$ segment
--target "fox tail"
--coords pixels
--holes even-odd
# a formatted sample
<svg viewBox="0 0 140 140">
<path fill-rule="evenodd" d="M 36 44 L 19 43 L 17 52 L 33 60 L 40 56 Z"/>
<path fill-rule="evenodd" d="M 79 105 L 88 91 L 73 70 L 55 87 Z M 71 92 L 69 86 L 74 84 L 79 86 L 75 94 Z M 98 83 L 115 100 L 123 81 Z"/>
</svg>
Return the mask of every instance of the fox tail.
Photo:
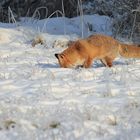
<svg viewBox="0 0 140 140">
<path fill-rule="evenodd" d="M 132 44 L 133 45 L 124 44 L 120 44 L 119 47 L 119 53 L 122 57 L 129 58 L 140 58 L 140 45 L 136 45 Z"/>
</svg>

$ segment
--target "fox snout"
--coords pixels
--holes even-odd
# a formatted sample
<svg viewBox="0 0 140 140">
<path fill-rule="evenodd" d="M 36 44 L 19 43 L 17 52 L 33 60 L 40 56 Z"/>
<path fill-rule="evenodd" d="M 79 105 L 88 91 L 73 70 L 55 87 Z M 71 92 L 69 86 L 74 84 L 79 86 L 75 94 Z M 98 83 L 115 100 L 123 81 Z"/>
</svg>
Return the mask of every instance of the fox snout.
<svg viewBox="0 0 140 140">
<path fill-rule="evenodd" d="M 55 57 L 58 59 L 59 54 L 55 54 Z"/>
</svg>

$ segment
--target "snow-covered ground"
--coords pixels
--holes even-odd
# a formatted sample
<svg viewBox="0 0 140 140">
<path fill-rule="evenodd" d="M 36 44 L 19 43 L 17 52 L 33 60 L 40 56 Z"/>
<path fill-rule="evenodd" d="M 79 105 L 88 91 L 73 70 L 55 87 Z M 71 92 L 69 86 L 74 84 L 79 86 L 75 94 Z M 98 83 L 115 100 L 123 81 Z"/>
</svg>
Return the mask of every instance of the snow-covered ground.
<svg viewBox="0 0 140 140">
<path fill-rule="evenodd" d="M 56 18 L 38 21 L 24 18 L 21 22 L 17 23 L 18 27 L 12 24 L 6 24 L 0 23 L 0 140 L 140 140 L 140 60 L 117 58 L 112 68 L 105 68 L 100 62 L 96 61 L 90 69 L 68 69 L 60 68 L 54 54 L 61 51 L 66 48 L 59 46 L 63 46 L 67 40 L 74 40 L 78 38 L 82 35 L 81 28 L 83 28 L 84 37 L 92 33 L 102 33 L 111 35 L 111 19 L 104 16 L 92 15 L 94 16 L 85 16 L 83 27 L 81 25 L 81 18 L 79 17 L 71 19 L 63 18 Z M 43 45 L 38 44 L 34 49 L 31 45 L 32 41 L 39 33 L 45 41 Z M 87 25 L 91 26 L 93 31 L 88 30 Z"/>
</svg>

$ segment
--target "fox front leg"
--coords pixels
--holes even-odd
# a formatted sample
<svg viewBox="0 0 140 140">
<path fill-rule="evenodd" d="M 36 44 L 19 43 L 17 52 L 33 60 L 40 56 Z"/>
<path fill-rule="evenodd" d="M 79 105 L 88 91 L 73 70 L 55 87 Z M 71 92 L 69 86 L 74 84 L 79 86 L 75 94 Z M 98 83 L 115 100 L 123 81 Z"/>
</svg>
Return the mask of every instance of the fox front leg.
<svg viewBox="0 0 140 140">
<path fill-rule="evenodd" d="M 84 63 L 83 67 L 86 68 L 90 68 L 92 64 L 93 59 L 89 58 L 84 62 Z"/>
</svg>

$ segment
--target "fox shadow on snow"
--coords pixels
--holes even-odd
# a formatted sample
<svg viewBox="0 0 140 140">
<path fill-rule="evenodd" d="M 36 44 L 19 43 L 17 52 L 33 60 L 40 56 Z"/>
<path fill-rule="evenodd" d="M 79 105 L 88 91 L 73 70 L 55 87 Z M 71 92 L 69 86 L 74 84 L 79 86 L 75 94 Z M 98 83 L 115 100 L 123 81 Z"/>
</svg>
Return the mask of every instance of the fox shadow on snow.
<svg viewBox="0 0 140 140">
<path fill-rule="evenodd" d="M 96 62 L 91 66 L 94 68 L 106 67 L 100 62 Z M 116 65 L 130 65 L 125 62 L 115 61 L 114 60 L 113 65 L 112 67 Z"/>
<path fill-rule="evenodd" d="M 45 68 L 60 68 L 59 64 L 58 63 L 50 64 L 42 63 L 37 64 L 38 67 Z M 105 67 L 101 62 L 95 62 L 94 64 L 93 62 L 92 68 L 96 68 Z M 118 61 L 114 61 L 113 63 L 113 67 L 115 65 L 129 65 L 127 63 Z"/>
<path fill-rule="evenodd" d="M 36 65 L 39 67 L 44 68 L 58 68 L 59 66 L 59 64 L 48 64 L 44 63 L 40 63 Z"/>
</svg>

